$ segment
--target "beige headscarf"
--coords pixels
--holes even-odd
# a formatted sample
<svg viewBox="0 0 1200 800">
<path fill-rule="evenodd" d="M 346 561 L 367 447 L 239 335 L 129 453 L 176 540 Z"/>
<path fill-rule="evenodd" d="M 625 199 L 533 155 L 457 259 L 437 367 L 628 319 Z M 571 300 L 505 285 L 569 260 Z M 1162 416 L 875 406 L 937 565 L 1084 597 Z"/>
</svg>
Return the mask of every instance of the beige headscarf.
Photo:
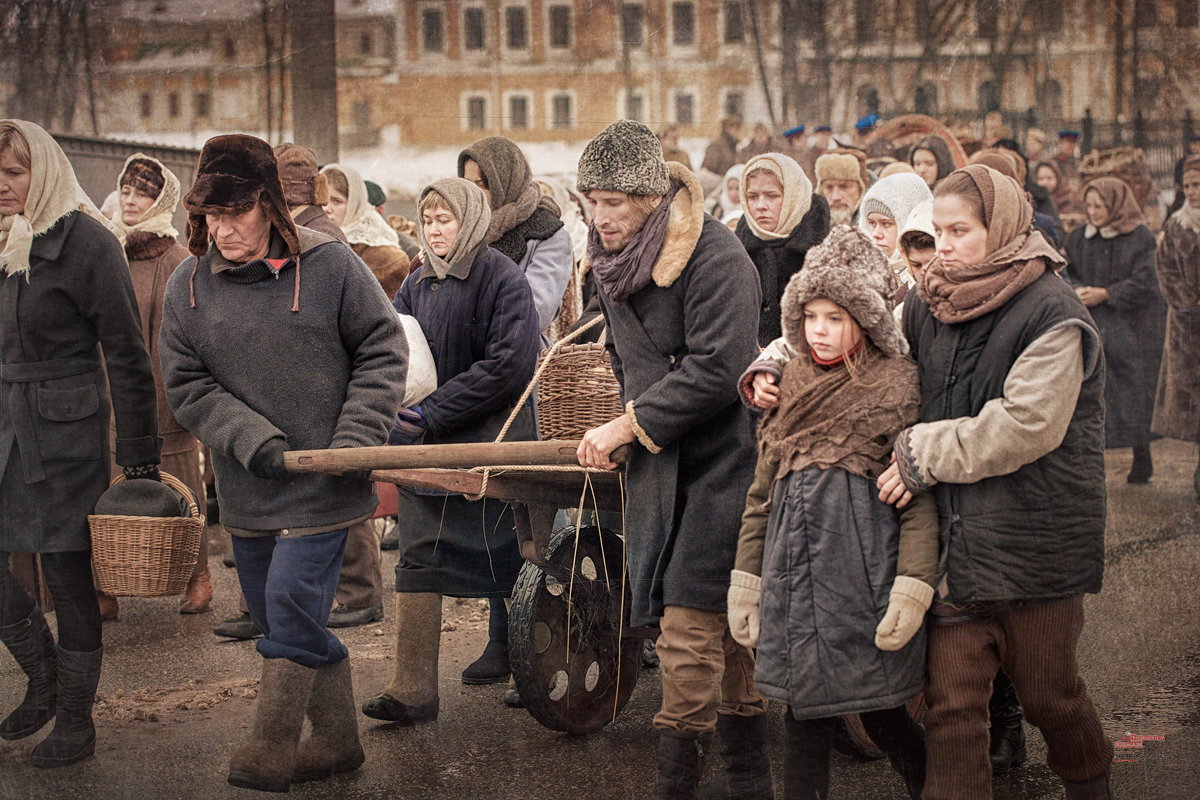
<svg viewBox="0 0 1200 800">
<path fill-rule="evenodd" d="M 139 221 L 132 225 L 125 224 L 119 207 L 112 220 L 112 225 L 119 237 L 124 238 L 135 232 L 144 232 L 158 237 L 174 239 L 178 237 L 178 231 L 173 227 L 172 218 L 178 204 L 180 193 L 180 184 L 177 176 L 160 161 L 139 152 L 131 156 L 127 159 L 117 180 L 118 192 L 126 172 L 133 161 L 145 161 L 154 164 L 163 176 L 164 184 L 153 204 L 147 210 Z"/>
<path fill-rule="evenodd" d="M 321 170 L 322 175 L 334 171 L 340 172 L 346 179 L 348 190 L 346 213 L 341 228 L 348 242 L 373 247 L 386 246 L 399 247 L 399 239 L 395 231 L 368 201 L 365 182 L 359 173 L 353 168 L 338 164 L 329 164 Z"/>
<path fill-rule="evenodd" d="M 112 225 L 100 212 L 82 189 L 68 160 L 61 148 L 47 132 L 36 124 L 22 120 L 8 119 L 0 122 L 13 124 L 29 144 L 31 160 L 31 183 L 23 214 L 0 216 L 0 268 L 9 276 L 24 273 L 28 281 L 30 268 L 29 254 L 34 238 L 49 231 L 62 217 L 77 210 L 89 215 L 112 230 Z"/>
<path fill-rule="evenodd" d="M 788 156 L 777 153 L 767 153 L 752 158 L 745 166 L 739 178 L 741 202 L 745 220 L 756 237 L 763 240 L 786 240 L 811 208 L 813 189 L 811 182 L 797 162 Z M 767 171 L 778 179 L 783 190 L 783 201 L 780 213 L 780 219 L 775 231 L 765 231 L 758 224 L 746 206 L 747 176 L 758 170 Z"/>
<path fill-rule="evenodd" d="M 1110 212 L 1106 223 L 1098 229 L 1089 221 L 1085 230 L 1085 238 L 1093 238 L 1097 233 L 1103 238 L 1108 239 L 1129 233 L 1141 226 L 1146 224 L 1146 220 L 1132 190 L 1126 182 L 1114 176 L 1102 176 L 1089 181 L 1084 187 L 1082 194 L 1085 199 L 1089 191 L 1095 191 Z"/>
<path fill-rule="evenodd" d="M 418 257 L 440 279 L 444 279 L 450 270 L 465 263 L 469 266 L 487 249 L 488 230 L 491 219 L 491 211 L 486 197 L 481 189 L 473 183 L 461 178 L 442 178 L 427 187 L 421 192 L 420 201 L 430 192 L 435 192 L 443 198 L 459 222 L 458 234 L 445 258 L 439 257 L 433 252 L 425 238 L 423 225 L 418 227 L 418 235 L 422 250 Z"/>
</svg>

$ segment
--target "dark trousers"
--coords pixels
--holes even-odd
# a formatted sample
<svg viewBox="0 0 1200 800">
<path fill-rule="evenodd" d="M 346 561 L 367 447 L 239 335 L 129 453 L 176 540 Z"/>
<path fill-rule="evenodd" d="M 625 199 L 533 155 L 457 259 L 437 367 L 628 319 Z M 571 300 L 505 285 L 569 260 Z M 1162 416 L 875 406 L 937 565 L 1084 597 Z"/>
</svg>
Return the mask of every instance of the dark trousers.
<svg viewBox="0 0 1200 800">
<path fill-rule="evenodd" d="M 100 613 L 92 581 L 90 551 L 40 553 L 43 574 L 53 600 L 57 624 L 59 648 L 75 652 L 91 652 L 101 647 L 102 641 Z M 36 604 L 10 570 L 9 552 L 0 551 L 0 626 L 10 625 L 28 617 Z"/>
<path fill-rule="evenodd" d="M 785 719 L 784 782 L 786 800 L 826 800 L 829 796 L 830 753 L 833 740 L 842 721 L 835 717 L 798 720 L 793 717 L 790 708 Z M 925 777 L 925 752 L 921 728 L 911 718 L 904 706 L 860 713 L 859 717 L 867 734 L 886 754 L 890 762 L 903 781 L 909 797 L 920 799 Z"/>
<path fill-rule="evenodd" d="M 985 800 L 992 797 L 992 772 L 989 760 L 988 704 L 996 671 L 1002 666 L 1015 686 L 1028 721 L 1040 729 L 1047 746 L 1047 765 L 1066 782 L 1083 782 L 1102 775 L 1110 766 L 1114 747 L 1105 734 L 1077 667 L 1076 650 L 1084 621 L 1082 597 L 999 612 L 985 619 L 929 626 L 926 732 L 928 778 L 924 800 L 950 800 L 967 797 Z"/>
<path fill-rule="evenodd" d="M 231 537 L 239 581 L 252 619 L 265 633 L 256 645 L 263 658 L 284 658 L 310 668 L 316 668 L 345 659 L 349 651 L 327 627 L 346 542 L 347 529 L 304 536 Z"/>
</svg>

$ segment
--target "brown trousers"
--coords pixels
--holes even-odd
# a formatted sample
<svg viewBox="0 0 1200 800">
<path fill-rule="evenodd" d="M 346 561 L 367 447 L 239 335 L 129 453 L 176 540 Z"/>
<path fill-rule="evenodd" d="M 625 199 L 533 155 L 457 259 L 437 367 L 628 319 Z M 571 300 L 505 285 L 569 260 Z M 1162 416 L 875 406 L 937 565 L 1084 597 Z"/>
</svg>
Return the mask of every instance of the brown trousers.
<svg viewBox="0 0 1200 800">
<path fill-rule="evenodd" d="M 992 797 L 992 774 L 989 758 L 988 705 L 992 681 L 1001 666 L 1013 682 L 1028 721 L 1040 729 L 1047 746 L 1047 765 L 1065 781 L 1082 782 L 1103 775 L 1113 759 L 1113 746 L 1103 732 L 1099 718 L 1078 670 L 1076 651 L 1084 620 L 1082 597 L 1001 612 L 987 619 L 951 624 L 931 624 L 928 633 L 928 686 L 924 695 L 929 709 L 924 718 L 928 768 L 923 800 L 987 800 Z"/>
<path fill-rule="evenodd" d="M 726 614 L 668 605 L 660 622 L 661 630 L 656 649 L 661 662 L 663 707 L 653 720 L 656 728 L 705 735 L 715 730 L 718 713 L 736 716 L 753 716 L 766 712 L 767 701 L 754 686 L 754 654 L 735 642 L 730 634 Z"/>
</svg>

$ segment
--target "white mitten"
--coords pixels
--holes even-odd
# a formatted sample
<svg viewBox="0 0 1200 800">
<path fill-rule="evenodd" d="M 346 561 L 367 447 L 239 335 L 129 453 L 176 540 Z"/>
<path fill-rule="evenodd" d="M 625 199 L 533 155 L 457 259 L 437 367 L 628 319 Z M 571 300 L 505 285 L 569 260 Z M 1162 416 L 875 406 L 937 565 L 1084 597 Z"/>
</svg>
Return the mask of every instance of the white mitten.
<svg viewBox="0 0 1200 800">
<path fill-rule="evenodd" d="M 904 647 L 918 631 L 931 604 L 935 589 L 925 582 L 906 576 L 896 576 L 890 595 L 888 608 L 876 631 L 875 642 L 877 648 L 886 651 L 897 651 Z"/>
<path fill-rule="evenodd" d="M 737 643 L 749 649 L 755 648 L 759 637 L 760 627 L 759 609 L 761 594 L 761 576 L 734 569 L 731 573 L 731 579 L 727 597 L 727 610 L 728 622 L 731 634 Z"/>
</svg>

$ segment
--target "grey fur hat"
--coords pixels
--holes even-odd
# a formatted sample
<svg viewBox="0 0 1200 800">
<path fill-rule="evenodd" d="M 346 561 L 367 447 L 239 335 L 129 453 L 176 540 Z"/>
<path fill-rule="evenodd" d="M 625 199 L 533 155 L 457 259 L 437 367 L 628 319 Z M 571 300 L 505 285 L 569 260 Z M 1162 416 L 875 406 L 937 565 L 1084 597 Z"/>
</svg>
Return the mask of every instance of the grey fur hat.
<svg viewBox="0 0 1200 800">
<path fill-rule="evenodd" d="M 896 322 L 892 312 L 897 285 L 896 277 L 881 252 L 862 231 L 846 225 L 834 227 L 822 243 L 808 251 L 802 269 L 789 280 L 781 301 L 783 334 L 788 343 L 800 352 L 808 351 L 804 330 L 804 303 L 821 298 L 827 299 L 846 309 L 855 319 L 872 342 L 887 356 L 902 355 L 909 353 L 909 347 Z"/>
<path fill-rule="evenodd" d="M 586 146 L 579 160 L 577 188 L 582 193 L 592 190 L 616 191 L 634 195 L 654 196 L 667 194 L 670 186 L 669 174 L 659 138 L 644 124 L 630 120 L 619 120 L 611 124 Z"/>
</svg>

